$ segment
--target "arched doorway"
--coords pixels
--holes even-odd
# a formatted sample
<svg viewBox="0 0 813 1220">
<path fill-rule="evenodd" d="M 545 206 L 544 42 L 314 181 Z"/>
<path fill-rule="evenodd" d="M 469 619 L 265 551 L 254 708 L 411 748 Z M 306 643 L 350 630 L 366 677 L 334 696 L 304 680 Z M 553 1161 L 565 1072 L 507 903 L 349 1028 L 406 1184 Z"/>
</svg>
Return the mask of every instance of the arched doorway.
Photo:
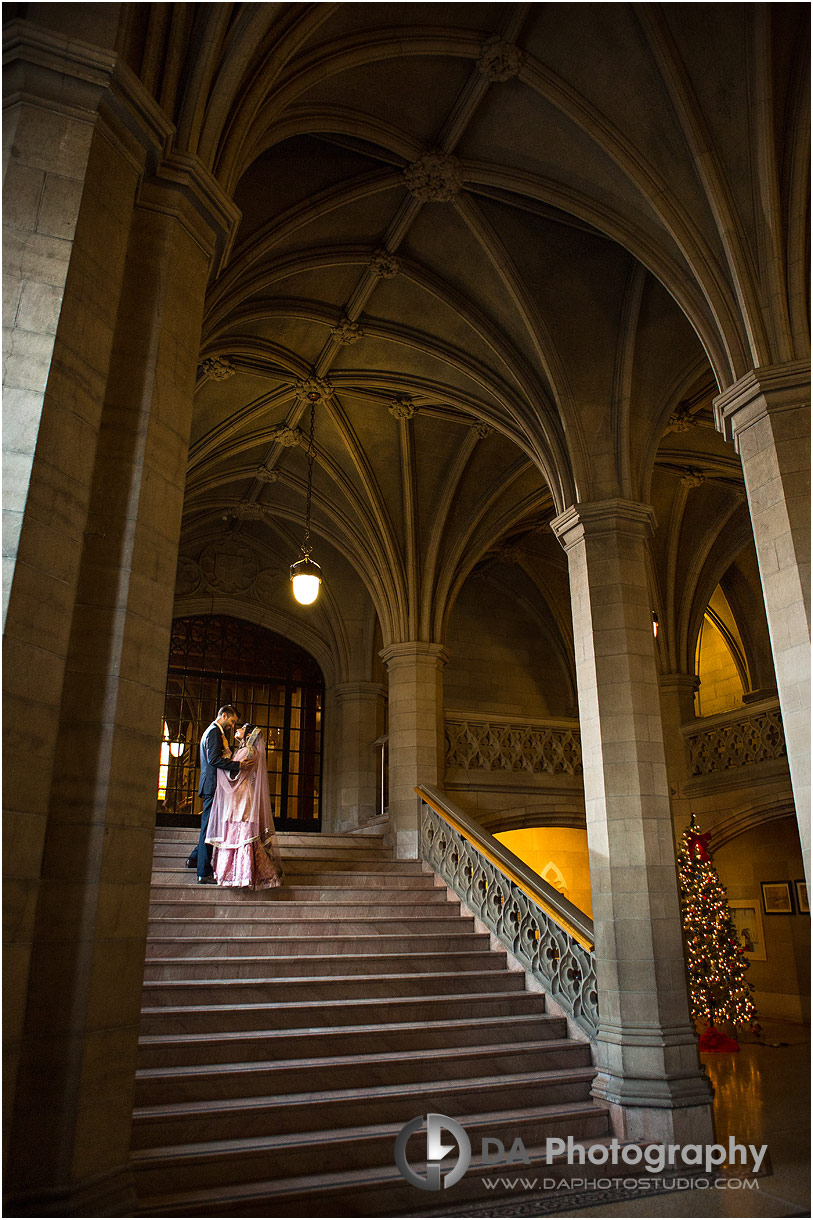
<svg viewBox="0 0 813 1220">
<path fill-rule="evenodd" d="M 157 809 L 159 824 L 195 824 L 200 811 L 198 742 L 220 706 L 233 703 L 243 720 L 258 724 L 266 737 L 270 795 L 278 830 L 318 831 L 321 827 L 322 716 L 325 682 L 319 666 L 311 655 L 289 640 L 264 628 L 227 615 L 181 617 L 173 621 L 163 719 L 163 735 L 158 782 Z"/>
</svg>

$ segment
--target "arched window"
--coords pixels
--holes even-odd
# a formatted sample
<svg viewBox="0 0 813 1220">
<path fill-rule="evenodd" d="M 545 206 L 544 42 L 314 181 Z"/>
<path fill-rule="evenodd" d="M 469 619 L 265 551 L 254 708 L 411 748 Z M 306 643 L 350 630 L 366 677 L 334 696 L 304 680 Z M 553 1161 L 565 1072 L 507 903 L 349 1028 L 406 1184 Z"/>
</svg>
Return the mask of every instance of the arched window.
<svg viewBox="0 0 813 1220">
<path fill-rule="evenodd" d="M 227 616 L 196 616 L 176 619 L 173 624 L 166 691 L 158 795 L 158 813 L 177 815 L 199 814 L 199 740 L 221 705 L 234 704 L 242 721 L 260 726 L 266 739 L 270 795 L 278 829 L 319 830 L 320 814 L 324 679 L 317 663 L 304 649 L 262 627 Z"/>
</svg>

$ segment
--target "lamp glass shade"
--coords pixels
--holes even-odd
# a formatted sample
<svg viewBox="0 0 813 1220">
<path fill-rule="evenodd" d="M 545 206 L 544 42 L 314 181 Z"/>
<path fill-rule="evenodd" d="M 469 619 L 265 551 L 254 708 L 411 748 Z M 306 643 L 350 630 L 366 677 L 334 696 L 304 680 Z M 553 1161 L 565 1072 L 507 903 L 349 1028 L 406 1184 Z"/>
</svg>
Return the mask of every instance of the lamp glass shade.
<svg viewBox="0 0 813 1220">
<path fill-rule="evenodd" d="M 309 605 L 316 601 L 321 583 L 321 568 L 309 558 L 305 557 L 291 565 L 290 572 L 294 596 L 300 604 Z"/>
<path fill-rule="evenodd" d="M 180 757 L 183 753 L 185 748 L 185 742 L 181 740 L 170 742 L 169 747 L 171 755 L 176 758 Z"/>
</svg>

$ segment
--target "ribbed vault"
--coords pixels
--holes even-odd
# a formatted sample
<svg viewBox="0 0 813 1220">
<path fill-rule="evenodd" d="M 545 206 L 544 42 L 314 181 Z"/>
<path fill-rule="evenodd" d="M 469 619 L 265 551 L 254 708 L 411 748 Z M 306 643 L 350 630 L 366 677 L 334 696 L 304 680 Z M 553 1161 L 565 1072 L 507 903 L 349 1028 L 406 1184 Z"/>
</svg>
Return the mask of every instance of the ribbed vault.
<svg viewBox="0 0 813 1220">
<path fill-rule="evenodd" d="M 377 615 L 384 641 L 444 638 L 455 597 L 472 570 L 500 545 L 543 526 L 572 502 L 619 497 L 656 501 L 660 532 L 652 596 L 665 611 L 664 665 L 685 666 L 709 595 L 748 539 L 736 457 L 710 430 L 710 398 L 751 366 L 802 356 L 805 144 L 779 134 L 804 129 L 803 63 L 786 50 L 805 18 L 801 6 L 592 6 L 575 22 L 570 5 L 279 5 L 133 6 L 125 53 L 177 123 L 179 141 L 211 167 L 243 213 L 232 257 L 208 295 L 188 487 L 185 540 L 202 540 L 223 529 L 293 558 L 303 520 L 305 464 L 301 433 L 313 397 L 318 405 L 314 525 L 330 566 L 359 580 Z M 567 656 L 568 608 L 545 602 Z M 678 570 L 688 539 L 695 550 L 691 573 Z M 716 95 L 708 93 L 706 62 L 713 57 Z M 686 471 L 701 471 L 703 484 L 686 485 Z"/>
</svg>

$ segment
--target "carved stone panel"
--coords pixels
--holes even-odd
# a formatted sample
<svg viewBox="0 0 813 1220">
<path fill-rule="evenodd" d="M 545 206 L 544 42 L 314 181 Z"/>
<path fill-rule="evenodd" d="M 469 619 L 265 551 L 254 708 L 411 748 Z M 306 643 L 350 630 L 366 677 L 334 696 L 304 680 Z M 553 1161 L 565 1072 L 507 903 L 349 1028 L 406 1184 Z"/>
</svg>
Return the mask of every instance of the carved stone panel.
<svg viewBox="0 0 813 1220">
<path fill-rule="evenodd" d="M 209 591 L 231 595 L 247 591 L 259 573 L 259 565 L 256 555 L 249 547 L 239 542 L 233 542 L 226 545 L 215 543 L 206 546 L 200 557 L 200 567 Z"/>
</svg>

